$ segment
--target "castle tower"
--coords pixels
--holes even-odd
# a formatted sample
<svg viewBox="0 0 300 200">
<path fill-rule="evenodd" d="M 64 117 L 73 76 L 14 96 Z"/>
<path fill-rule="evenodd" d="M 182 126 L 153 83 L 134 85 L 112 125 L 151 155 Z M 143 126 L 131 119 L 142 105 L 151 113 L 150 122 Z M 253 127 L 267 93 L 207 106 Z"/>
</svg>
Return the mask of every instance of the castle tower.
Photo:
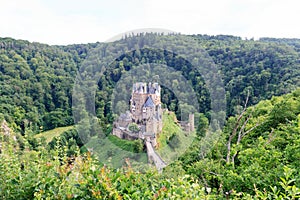
<svg viewBox="0 0 300 200">
<path fill-rule="evenodd" d="M 153 83 L 149 82 L 149 83 L 138 82 L 138 83 L 133 84 L 132 95 L 130 102 L 131 103 L 130 107 L 130 111 L 132 115 L 132 119 L 135 123 L 144 125 L 146 132 L 156 133 L 161 131 L 162 127 L 162 119 L 161 98 L 160 94 L 161 90 L 159 83 Z"/>
<path fill-rule="evenodd" d="M 189 115 L 189 122 L 190 128 L 189 128 L 192 133 L 195 129 L 194 124 L 194 115 L 195 114 L 191 113 Z"/>
<path fill-rule="evenodd" d="M 148 91 L 146 83 L 143 83 L 139 82 L 134 84 L 133 83 L 133 88 L 132 95 L 130 104 L 131 102 L 130 110 L 132 114 L 132 118 L 134 122 L 138 123 L 138 122 L 142 121 L 143 107 L 144 103 L 145 105 L 146 100 L 148 97 Z"/>
</svg>

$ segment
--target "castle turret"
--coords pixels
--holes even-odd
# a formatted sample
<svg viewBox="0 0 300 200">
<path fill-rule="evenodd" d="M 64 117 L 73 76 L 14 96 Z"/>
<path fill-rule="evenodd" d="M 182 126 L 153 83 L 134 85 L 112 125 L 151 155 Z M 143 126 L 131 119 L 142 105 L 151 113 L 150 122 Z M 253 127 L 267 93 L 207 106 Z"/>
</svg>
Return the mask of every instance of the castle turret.
<svg viewBox="0 0 300 200">
<path fill-rule="evenodd" d="M 190 130 L 192 133 L 195 129 L 194 124 L 194 114 L 190 113 L 189 116 L 189 120 Z"/>
<path fill-rule="evenodd" d="M 153 83 L 149 82 L 149 83 L 138 82 L 138 83 L 133 84 L 132 97 L 130 103 L 131 101 L 131 110 L 133 121 L 137 123 L 141 122 L 143 120 L 148 120 L 155 115 L 155 112 L 161 112 L 160 88 L 160 87 L 158 83 Z"/>
</svg>

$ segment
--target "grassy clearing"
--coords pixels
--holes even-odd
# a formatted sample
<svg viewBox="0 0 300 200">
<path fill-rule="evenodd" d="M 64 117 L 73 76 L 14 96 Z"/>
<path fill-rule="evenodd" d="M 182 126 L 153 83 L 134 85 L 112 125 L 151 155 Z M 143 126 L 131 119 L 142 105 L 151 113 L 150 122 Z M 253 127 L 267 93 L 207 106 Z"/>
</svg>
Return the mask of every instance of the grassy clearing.
<svg viewBox="0 0 300 200">
<path fill-rule="evenodd" d="M 47 143 L 49 143 L 53 138 L 58 136 L 62 134 L 64 132 L 69 130 L 73 128 L 75 126 L 68 126 L 66 127 L 61 127 L 57 128 L 47 131 L 40 133 L 34 136 L 35 138 L 39 138 L 43 137 L 45 138 Z"/>
<path fill-rule="evenodd" d="M 140 167 L 144 164 L 147 164 L 147 155 L 145 152 L 141 151 L 136 151 L 136 146 L 140 145 L 138 140 L 132 141 L 123 140 L 112 135 L 110 135 L 104 139 L 100 139 L 96 137 L 91 138 L 89 142 L 84 146 L 92 150 L 93 152 L 99 160 L 101 162 L 112 167 L 118 168 L 123 166 L 124 165 L 127 158 L 128 158 L 130 163 L 133 167 L 137 166 Z M 135 152 L 140 152 L 138 153 Z"/>
<path fill-rule="evenodd" d="M 142 153 L 143 151 L 143 147 L 144 145 L 142 141 L 140 140 L 132 140 L 134 141 L 124 140 L 119 138 L 113 135 L 109 135 L 108 138 L 112 143 L 124 150 L 127 151 L 135 153 Z"/>
<path fill-rule="evenodd" d="M 175 122 L 176 118 L 175 114 L 172 112 L 164 112 L 163 115 L 163 126 L 162 131 L 159 135 L 157 139 L 157 141 L 159 145 L 159 149 L 161 149 L 167 146 L 167 142 L 172 135 L 172 134 L 176 133 L 181 132 L 181 129 L 179 125 Z"/>
<path fill-rule="evenodd" d="M 163 115 L 163 127 L 162 131 L 158 137 L 158 141 L 159 145 L 157 151 L 162 158 L 165 162 L 170 163 L 178 158 L 181 154 L 185 152 L 187 148 L 191 145 L 196 136 L 196 132 L 188 133 L 182 130 L 180 126 L 176 123 L 176 117 L 174 113 L 169 112 L 165 112 Z M 176 143 L 171 144 L 171 143 L 176 141 Z M 176 140 L 173 139 L 176 138 Z"/>
</svg>

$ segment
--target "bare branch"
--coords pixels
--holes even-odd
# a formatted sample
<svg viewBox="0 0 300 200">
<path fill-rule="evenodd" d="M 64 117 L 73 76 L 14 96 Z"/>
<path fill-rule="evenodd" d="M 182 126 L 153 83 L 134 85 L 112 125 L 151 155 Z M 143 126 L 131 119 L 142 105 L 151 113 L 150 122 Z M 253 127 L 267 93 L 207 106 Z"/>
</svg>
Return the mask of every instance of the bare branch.
<svg viewBox="0 0 300 200">
<path fill-rule="evenodd" d="M 250 132 L 262 124 L 262 123 L 257 122 L 256 125 L 251 128 L 247 131 L 242 134 L 242 138 Z"/>
<path fill-rule="evenodd" d="M 210 171 L 209 173 L 214 175 L 217 176 L 224 176 L 222 174 L 218 174 Z"/>
<path fill-rule="evenodd" d="M 256 123 L 256 125 L 251 128 L 247 131 L 243 133 L 241 131 L 241 134 L 239 134 L 239 139 L 238 137 L 237 145 L 239 145 L 241 140 L 243 139 L 243 137 L 249 133 L 257 127 L 263 123 L 258 123 L 260 122 Z M 234 164 L 235 158 L 237 156 L 238 152 L 236 152 L 232 157 L 232 159 L 231 159 Z M 248 122 L 248 120 L 245 121 L 246 122 Z M 248 119 L 251 117 L 249 115 L 249 118 Z M 245 125 L 246 127 L 246 125 L 244 122 Z"/>
<path fill-rule="evenodd" d="M 244 122 L 238 134 L 238 137 L 237 144 L 239 144 L 243 136 L 243 134 L 242 134 L 248 122 L 251 117 L 251 116 L 250 114 Z"/>
<path fill-rule="evenodd" d="M 238 118 L 236 122 L 233 130 L 231 135 L 229 137 L 227 144 L 227 151 L 226 162 L 229 163 L 230 161 L 231 144 L 234 137 L 236 136 L 238 128 L 239 128 L 240 124 L 240 122 L 245 113 L 247 109 L 247 106 L 249 99 L 250 92 L 248 90 L 247 96 L 244 107 Z"/>
</svg>

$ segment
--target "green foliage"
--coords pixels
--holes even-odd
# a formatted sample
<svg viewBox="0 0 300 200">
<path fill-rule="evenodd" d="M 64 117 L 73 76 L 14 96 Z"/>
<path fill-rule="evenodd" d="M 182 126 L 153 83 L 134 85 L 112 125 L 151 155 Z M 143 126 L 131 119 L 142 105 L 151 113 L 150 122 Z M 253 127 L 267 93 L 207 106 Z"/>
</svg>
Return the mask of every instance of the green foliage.
<svg viewBox="0 0 300 200">
<path fill-rule="evenodd" d="M 47 131 L 37 134 L 33 137 L 38 138 L 42 138 L 43 136 L 46 140 L 46 143 L 49 143 L 53 138 L 58 136 L 65 132 L 66 131 L 70 130 L 71 129 L 75 127 L 72 126 L 69 126 L 65 127 L 61 127 L 57 128 Z"/>
<path fill-rule="evenodd" d="M 72 119 L 72 118 L 67 115 L 69 114 L 60 109 L 53 111 L 46 113 L 44 117 L 44 121 L 46 129 L 51 130 L 56 128 L 61 127 L 67 124 L 70 124 Z"/>
<path fill-rule="evenodd" d="M 15 154 L 11 148 L 8 146 L 0 155 L 0 181 L 5 184 L 0 184 L 0 197 L 3 199 L 167 199 L 176 199 L 180 198 L 191 199 L 202 199 L 207 196 L 197 181 L 188 176 L 179 176 L 175 178 L 163 178 L 163 176 L 152 171 L 141 173 L 134 172 L 132 168 L 128 167 L 121 169 L 114 170 L 106 167 L 102 167 L 91 158 L 89 154 L 76 157 L 72 160 L 67 157 L 63 156 L 59 147 L 49 153 L 43 149 L 39 152 L 23 152 L 22 155 Z"/>
<path fill-rule="evenodd" d="M 157 139 L 158 144 L 160 149 L 164 148 L 168 143 L 174 132 L 175 133 L 181 132 L 181 128 L 179 126 L 176 122 L 176 115 L 172 112 L 163 112 L 163 126 L 162 131 L 159 135 Z"/>
<path fill-rule="evenodd" d="M 143 152 L 143 142 L 140 140 L 139 139 L 131 141 L 121 139 L 115 136 L 111 135 L 108 136 L 108 137 L 111 142 L 122 149 L 128 151 L 136 153 L 140 153 Z"/>
<path fill-rule="evenodd" d="M 272 187 L 271 185 L 270 188 L 270 192 L 263 191 L 265 192 L 259 191 L 256 187 L 255 190 L 255 197 L 259 198 L 260 199 L 274 199 L 278 200 L 285 199 L 299 199 L 300 197 L 300 188 L 295 185 L 294 183 L 295 181 L 293 173 L 295 171 L 285 166 L 284 169 L 284 177 L 280 177 L 280 181 L 279 183 L 281 187 L 281 189 L 278 189 L 277 186 Z"/>
<path fill-rule="evenodd" d="M 97 199 L 190 199 L 298 199 L 300 194 L 300 176 L 298 168 L 299 164 L 300 141 L 299 114 L 300 91 L 296 89 L 293 93 L 279 97 L 274 97 L 270 100 L 263 101 L 256 106 L 247 109 L 242 121 L 247 121 L 245 131 L 249 130 L 259 122 L 263 122 L 250 132 L 237 145 L 233 139 L 232 155 L 237 153 L 234 161 L 226 164 L 226 142 L 237 116 L 229 119 L 223 134 L 210 153 L 207 153 L 205 158 L 201 157 L 201 137 L 195 140 L 188 151 L 176 162 L 166 168 L 162 174 L 151 171 L 141 173 L 135 168 L 130 168 L 130 160 L 126 167 L 115 169 L 104 167 L 87 153 L 80 155 L 76 139 L 79 139 L 76 129 L 70 129 L 51 141 L 48 148 L 39 145 L 34 151 L 28 149 L 28 143 L 24 142 L 25 150 L 20 150 L 18 141 L 11 137 L 4 136 L 0 129 L 1 148 L 0 159 L 0 198 L 7 199 Z M 110 135 L 109 140 L 116 145 L 122 146 L 135 152 L 141 152 L 143 145 L 140 140 L 132 141 L 125 141 Z M 281 116 L 286 116 L 281 121 L 273 117 L 274 113 L 273 109 L 277 110 Z M 175 114 L 164 114 L 165 118 L 174 122 Z M 169 141 L 173 141 L 174 135 L 170 134 Z M 115 150 L 110 146 L 112 155 Z M 95 136 L 98 142 L 102 141 Z M 252 116 L 247 120 L 247 116 Z"/>
<path fill-rule="evenodd" d="M 168 145 L 173 149 L 174 149 L 179 146 L 181 142 L 180 141 L 179 136 L 175 133 L 173 133 L 167 142 Z"/>
<path fill-rule="evenodd" d="M 197 129 L 197 135 L 201 137 L 205 136 L 207 130 L 209 125 L 209 121 L 207 117 L 202 113 L 200 113 L 199 116 L 199 121 Z"/>
<path fill-rule="evenodd" d="M 228 114 L 233 114 L 236 106 L 241 105 L 246 98 L 248 90 L 250 94 L 249 104 L 255 104 L 263 99 L 269 99 L 274 95 L 281 95 L 296 89 L 299 78 L 299 63 L 296 61 L 299 56 L 299 40 L 277 39 L 263 39 L 258 41 L 248 40 L 244 40 L 230 36 L 216 36 L 199 35 L 194 36 L 202 46 L 203 45 L 215 62 L 221 69 L 222 73 L 224 76 L 224 83 L 227 95 Z"/>
<path fill-rule="evenodd" d="M 206 143 L 201 139 L 206 132 L 210 118 L 209 113 L 211 103 L 209 94 L 203 79 L 193 66 L 182 58 L 172 53 L 159 50 L 159 48 L 171 43 L 180 48 L 185 46 L 177 41 L 176 35 L 162 36 L 155 34 L 149 34 L 125 38 L 117 45 L 99 43 L 82 45 L 52 46 L 7 38 L 0 39 L 0 120 L 5 119 L 18 134 L 4 135 L 0 129 L 0 198 L 7 199 L 157 199 L 293 199 L 299 198 L 300 176 L 299 168 L 300 164 L 300 89 L 287 95 L 279 96 L 295 89 L 299 81 L 299 62 L 300 40 L 277 39 L 265 38 L 259 41 L 247 40 L 231 36 L 212 36 L 202 35 L 192 36 L 195 40 L 195 46 L 190 46 L 186 53 L 198 57 L 194 50 L 200 45 L 205 49 L 217 65 L 222 73 L 226 94 L 228 120 L 220 138 L 213 144 L 211 152 L 203 152 L 201 147 Z M 164 170 L 172 172 L 170 176 L 149 171 L 143 174 L 135 171 L 129 167 L 116 170 L 101 165 L 87 154 L 80 155 L 79 150 L 83 143 L 91 140 L 90 146 L 100 149 L 104 135 L 100 130 L 99 123 L 107 135 L 111 130 L 114 116 L 111 110 L 113 101 L 111 95 L 117 82 L 124 73 L 148 62 L 165 64 L 180 72 L 192 85 L 197 97 L 200 115 L 197 129 L 198 137 L 180 159 Z M 80 114 L 82 126 L 78 127 L 78 132 L 74 129 L 66 130 L 58 137 L 45 133 L 46 141 L 32 135 L 42 131 L 73 124 L 71 108 L 71 98 L 74 81 L 77 71 L 89 52 L 99 45 L 106 45 L 108 51 L 123 50 L 124 54 L 109 66 L 99 81 L 95 95 L 95 111 L 98 118 L 92 118 L 87 111 Z M 189 146 L 188 139 L 173 119 L 181 116 L 178 99 L 185 98 L 184 93 L 175 94 L 163 86 L 162 91 L 162 101 L 164 106 L 176 114 L 163 115 L 164 127 L 158 139 L 159 148 L 158 152 L 168 161 L 176 151 L 182 151 L 182 146 Z M 125 141 L 110 135 L 108 139 L 115 147 L 102 147 L 110 149 L 101 158 L 108 159 L 114 155 L 117 163 L 119 149 L 131 152 L 143 152 L 143 144 L 141 140 Z M 257 106 L 248 108 L 241 119 L 229 153 L 230 161 L 226 161 L 228 140 L 234 129 L 248 92 L 250 95 L 249 104 Z M 162 38 L 156 49 L 138 49 L 138 44 L 146 43 L 157 37 Z M 125 46 L 135 46 L 138 50 L 127 53 Z M 118 113 L 126 107 L 124 102 L 116 105 Z M 125 96 L 129 92 L 125 85 L 119 92 Z M 177 80 L 172 80 L 173 86 L 182 87 Z M 43 143 L 50 140 L 49 144 L 45 149 Z M 240 141 L 237 136 L 246 133 Z M 86 70 L 95 73 L 96 68 Z"/>
<path fill-rule="evenodd" d="M 163 123 L 162 132 L 158 134 L 157 141 L 158 144 L 157 151 L 164 161 L 169 162 L 173 162 L 171 161 L 177 160 L 178 156 L 182 154 L 186 150 L 189 145 L 191 145 L 196 136 L 195 132 L 188 133 L 182 130 L 179 124 L 178 123 L 175 113 L 170 111 L 165 111 L 167 112 L 163 112 Z"/>
<path fill-rule="evenodd" d="M 82 140 L 81 139 L 76 129 L 74 128 L 73 128 L 65 131 L 58 136 L 53 138 L 52 139 L 47 145 L 49 149 L 54 149 L 58 146 L 62 148 L 67 148 L 66 152 L 65 153 L 69 156 L 78 154 L 77 149 L 83 146 Z"/>
<path fill-rule="evenodd" d="M 0 61 L 0 112 L 7 121 L 17 130 L 24 134 L 27 129 L 36 133 L 42 130 L 48 130 L 58 127 L 72 125 L 71 98 L 74 80 L 78 69 L 90 51 L 97 47 L 107 45 L 106 50 L 110 51 L 121 50 L 125 53 L 108 67 L 103 76 L 99 81 L 95 99 L 96 113 L 103 127 L 112 122 L 113 118 L 111 110 L 112 101 L 111 94 L 117 82 L 126 71 L 136 69 L 138 65 L 148 63 L 158 63 L 165 64 L 180 72 L 191 84 L 196 94 L 199 105 L 199 112 L 204 113 L 209 118 L 208 112 L 211 104 L 208 91 L 201 75 L 195 71 L 195 67 L 180 57 L 170 52 L 159 50 L 166 44 L 172 44 L 179 49 L 185 45 L 178 41 L 178 35 L 163 36 L 156 34 L 142 34 L 137 36 L 127 37 L 115 44 L 106 44 L 101 43 L 60 46 L 52 46 L 7 38 L 1 38 Z M 227 116 L 233 115 L 246 97 L 248 90 L 251 95 L 249 104 L 255 104 L 264 99 L 270 98 L 274 95 L 280 95 L 295 89 L 299 80 L 299 40 L 279 40 L 267 38 L 260 41 L 242 40 L 237 37 L 220 35 L 220 36 L 195 35 L 179 37 L 194 37 L 196 46 L 191 45 L 186 53 L 198 57 L 196 48 L 200 46 L 205 49 L 220 69 L 224 79 L 224 85 L 227 92 Z M 167 88 L 162 87 L 162 101 L 164 106 L 175 113 L 179 119 L 181 114 L 178 104 L 178 99 L 185 96 L 183 92 L 176 95 Z M 126 52 L 126 47 L 136 46 L 137 49 L 140 44 L 151 43 L 156 37 L 161 39 L 156 49 L 141 49 L 131 52 Z M 126 107 L 124 103 L 119 103 L 116 107 L 118 112 Z M 171 84 L 175 87 L 186 87 L 179 84 L 177 80 L 173 80 Z M 86 72 L 96 73 L 97 69 L 87 67 Z M 121 93 L 126 96 L 129 88 L 123 87 Z"/>
<path fill-rule="evenodd" d="M 140 130 L 137 124 L 136 123 L 132 123 L 130 124 L 129 124 L 128 128 L 131 132 L 136 133 L 138 133 Z"/>
<path fill-rule="evenodd" d="M 241 119 L 243 126 L 241 125 L 237 128 L 237 132 L 248 133 L 238 142 L 237 136 L 233 138 L 230 156 L 230 161 L 226 163 L 227 144 L 229 136 L 235 127 L 236 122 L 239 116 L 229 118 L 223 134 L 216 145 L 206 157 L 205 159 L 200 159 L 201 151 L 193 146 L 181 159 L 185 169 L 188 173 L 197 177 L 205 184 L 209 187 L 216 189 L 222 194 L 240 195 L 251 198 L 258 194 L 258 191 L 264 191 L 260 193 L 261 197 L 255 196 L 260 199 L 287 199 L 292 198 L 297 199 L 298 191 L 300 184 L 300 174 L 298 169 L 299 163 L 299 153 L 300 147 L 299 143 L 300 133 L 298 116 L 300 112 L 299 108 L 300 98 L 298 89 L 292 93 L 284 96 L 274 97 L 270 100 L 262 101 L 254 107 L 249 107 Z M 287 171 L 293 172 L 291 176 Z M 194 152 L 198 152 L 198 155 Z"/>
</svg>

